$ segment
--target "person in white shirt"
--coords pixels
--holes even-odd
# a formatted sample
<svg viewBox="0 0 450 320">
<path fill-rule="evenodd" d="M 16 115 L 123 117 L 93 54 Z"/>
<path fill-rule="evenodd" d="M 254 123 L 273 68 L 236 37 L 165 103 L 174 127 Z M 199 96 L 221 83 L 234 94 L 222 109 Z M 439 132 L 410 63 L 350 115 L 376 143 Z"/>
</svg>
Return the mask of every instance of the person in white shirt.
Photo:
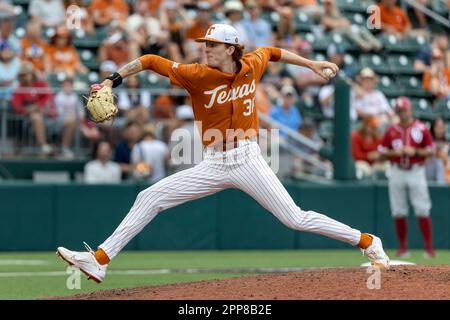
<svg viewBox="0 0 450 320">
<path fill-rule="evenodd" d="M 156 139 L 153 126 L 150 124 L 143 128 L 143 139 L 133 147 L 131 155 L 131 162 L 134 166 L 133 176 L 139 179 L 143 178 L 150 183 L 154 183 L 166 177 L 166 166 L 168 162 L 170 153 L 167 145 L 163 142 Z"/>
<path fill-rule="evenodd" d="M 387 125 L 391 120 L 394 114 L 385 95 L 379 90 L 375 89 L 378 78 L 374 71 L 369 68 L 363 68 L 360 72 L 357 78 L 357 83 L 353 85 L 351 97 L 351 108 L 355 110 L 359 118 L 361 119 L 368 116 L 374 116 L 378 118 L 383 125 Z"/>
<path fill-rule="evenodd" d="M 72 159 L 74 156 L 71 146 L 74 138 L 79 120 L 83 118 L 84 116 L 82 103 L 80 98 L 73 90 L 73 78 L 68 77 L 61 82 L 61 90 L 55 95 L 55 104 L 58 116 L 57 121 L 57 125 L 58 131 L 63 131 L 62 140 L 62 157 L 66 159 Z"/>
<path fill-rule="evenodd" d="M 180 125 L 171 133 L 171 137 L 169 143 L 171 166 L 172 173 L 174 173 L 194 167 L 203 160 L 203 148 L 198 128 L 194 120 L 194 114 L 191 105 L 184 104 L 177 107 L 176 112 L 176 118 L 180 121 Z"/>
<path fill-rule="evenodd" d="M 86 183 L 94 184 L 97 183 L 119 183 L 121 180 L 121 171 L 120 167 L 117 163 L 110 161 L 111 155 L 111 147 L 108 141 L 101 141 L 97 146 L 95 154 L 96 159 L 89 162 L 85 165 L 84 172 L 84 179 Z"/>
<path fill-rule="evenodd" d="M 62 0 L 31 0 L 28 10 L 28 14 L 34 19 L 36 19 L 42 23 L 46 27 L 57 27 L 65 22 L 65 10 L 64 5 Z"/>
</svg>

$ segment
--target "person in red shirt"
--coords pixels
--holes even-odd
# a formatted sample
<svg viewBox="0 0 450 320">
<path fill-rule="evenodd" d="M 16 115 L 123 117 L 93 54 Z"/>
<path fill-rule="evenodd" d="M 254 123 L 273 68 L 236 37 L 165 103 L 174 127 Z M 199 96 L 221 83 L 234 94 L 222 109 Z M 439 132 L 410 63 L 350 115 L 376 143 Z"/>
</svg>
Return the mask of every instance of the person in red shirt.
<svg viewBox="0 0 450 320">
<path fill-rule="evenodd" d="M 52 149 L 48 144 L 46 138 L 44 120 L 45 117 L 56 117 L 56 110 L 53 99 L 53 93 L 47 83 L 41 80 L 38 80 L 34 72 L 34 65 L 30 62 L 26 61 L 22 63 L 19 73 L 19 85 L 13 93 L 12 100 L 12 110 L 15 114 L 28 115 L 30 118 L 34 135 L 43 155 L 47 155 L 51 153 Z"/>
<path fill-rule="evenodd" d="M 368 116 L 363 119 L 361 127 L 353 132 L 351 137 L 352 153 L 353 158 L 355 161 L 357 176 L 372 176 L 375 162 L 380 159 L 380 153 L 377 151 L 379 143 L 381 142 L 381 138 L 378 132 L 379 122 L 375 116 Z"/>
<path fill-rule="evenodd" d="M 426 257 L 435 257 L 432 241 L 432 225 L 430 215 L 431 203 L 427 185 L 424 164 L 426 159 L 434 154 L 434 143 L 429 129 L 421 122 L 413 118 L 411 103 L 407 97 L 398 97 L 395 109 L 400 120 L 399 124 L 392 125 L 387 129 L 379 147 L 379 152 L 390 160 L 392 165 L 389 180 L 389 193 L 391 212 L 395 222 L 395 226 L 399 242 L 399 249 L 396 256 L 407 257 L 409 253 L 407 243 L 407 231 L 408 197 L 411 203 L 418 221 L 424 240 Z"/>
</svg>

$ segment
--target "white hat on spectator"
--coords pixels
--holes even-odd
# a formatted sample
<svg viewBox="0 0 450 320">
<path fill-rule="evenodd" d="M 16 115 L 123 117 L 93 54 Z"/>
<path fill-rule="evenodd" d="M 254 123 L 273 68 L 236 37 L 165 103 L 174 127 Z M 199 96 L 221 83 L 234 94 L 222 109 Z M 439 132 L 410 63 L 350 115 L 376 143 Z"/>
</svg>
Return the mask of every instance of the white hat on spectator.
<svg viewBox="0 0 450 320">
<path fill-rule="evenodd" d="M 187 105 L 181 105 L 176 108 L 176 115 L 177 119 L 184 120 L 193 120 L 194 118 L 194 114 L 191 106 Z"/>
<path fill-rule="evenodd" d="M 244 8 L 242 2 L 238 0 L 233 0 L 225 2 L 224 6 L 224 10 L 225 12 L 236 11 L 242 11 Z"/>
<path fill-rule="evenodd" d="M 198 1 L 197 8 L 199 10 L 211 10 L 211 5 L 206 1 L 200 1 L 199 3 Z"/>
<path fill-rule="evenodd" d="M 100 66 L 100 71 L 103 72 L 110 72 L 112 73 L 117 71 L 118 67 L 116 63 L 110 60 L 106 60 L 102 62 Z"/>
<path fill-rule="evenodd" d="M 236 29 L 230 25 L 224 24 L 215 24 L 211 25 L 206 33 L 205 37 L 201 38 L 198 38 L 194 41 L 199 42 L 204 42 L 208 41 L 236 45 L 240 44 L 239 37 L 238 33 Z"/>
<path fill-rule="evenodd" d="M 294 87 L 289 85 L 286 85 L 282 87 L 280 92 L 281 92 L 282 95 L 291 95 L 295 96 L 296 95 L 296 91 Z"/>
</svg>

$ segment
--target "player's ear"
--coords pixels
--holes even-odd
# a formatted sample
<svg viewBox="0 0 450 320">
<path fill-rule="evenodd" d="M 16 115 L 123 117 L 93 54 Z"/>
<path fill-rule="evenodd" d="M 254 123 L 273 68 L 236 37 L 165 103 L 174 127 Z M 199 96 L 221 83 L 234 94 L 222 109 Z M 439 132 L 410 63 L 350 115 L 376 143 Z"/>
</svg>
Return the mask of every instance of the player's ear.
<svg viewBox="0 0 450 320">
<path fill-rule="evenodd" d="M 229 56 L 233 55 L 234 51 L 235 51 L 235 47 L 231 45 L 232 46 L 228 46 L 228 48 L 226 50 L 228 55 L 231 55 Z"/>
</svg>

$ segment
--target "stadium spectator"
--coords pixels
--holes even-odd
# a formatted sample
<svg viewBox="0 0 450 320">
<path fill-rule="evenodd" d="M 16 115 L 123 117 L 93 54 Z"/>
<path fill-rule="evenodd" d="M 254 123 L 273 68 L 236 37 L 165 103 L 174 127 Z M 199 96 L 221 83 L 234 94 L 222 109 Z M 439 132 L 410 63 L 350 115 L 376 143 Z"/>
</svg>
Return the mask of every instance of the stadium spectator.
<svg viewBox="0 0 450 320">
<path fill-rule="evenodd" d="M 431 54 L 433 51 L 433 49 L 437 49 L 441 50 L 444 54 L 444 58 L 446 66 L 450 66 L 450 51 L 449 40 L 447 35 L 443 33 L 439 34 L 433 35 L 433 40 L 429 48 L 424 49 L 417 54 L 414 63 L 414 69 L 423 72 L 429 70 L 431 65 Z"/>
<path fill-rule="evenodd" d="M 286 66 L 286 69 L 291 78 L 294 79 L 296 87 L 300 89 L 301 99 L 306 105 L 311 106 L 316 103 L 318 94 L 321 86 L 328 82 L 308 68 L 290 64 Z M 312 47 L 310 43 L 306 41 L 302 41 L 298 50 L 294 50 L 292 51 L 308 59 L 312 59 Z"/>
<path fill-rule="evenodd" d="M 133 176 L 136 178 L 144 179 L 150 183 L 154 183 L 166 177 L 166 166 L 168 162 L 170 154 L 167 145 L 163 142 L 156 139 L 153 125 L 149 124 L 144 127 L 142 135 L 142 140 L 135 145 L 132 150 L 131 159 L 133 166 Z"/>
<path fill-rule="evenodd" d="M 197 15 L 194 21 L 192 26 L 186 30 L 185 39 L 190 40 L 188 39 L 194 40 L 204 36 L 208 30 L 209 26 L 213 24 L 211 18 L 211 6 L 208 2 L 204 1 L 200 1 L 197 5 Z"/>
<path fill-rule="evenodd" d="M 318 96 L 318 100 L 323 114 L 325 118 L 330 119 L 334 118 L 335 112 L 334 106 L 335 84 L 336 78 L 332 78 L 328 83 L 321 87 Z M 355 123 L 358 119 L 358 115 L 354 107 L 352 105 L 350 108 L 350 120 Z"/>
<path fill-rule="evenodd" d="M 128 17 L 125 28 L 127 33 L 133 41 L 137 43 L 140 48 L 140 55 L 149 54 L 160 54 L 164 49 L 165 43 L 168 39 L 168 33 L 162 29 L 160 21 L 156 17 L 152 16 L 148 9 L 150 1 L 148 0 L 137 0 L 134 5 L 134 13 Z"/>
<path fill-rule="evenodd" d="M 230 0 L 225 2 L 223 6 L 223 10 L 227 19 L 223 23 L 228 24 L 234 27 L 238 31 L 240 43 L 247 44 L 249 39 L 243 24 L 243 17 L 244 7 L 241 1 L 237 0 Z"/>
<path fill-rule="evenodd" d="M 130 61 L 139 57 L 140 55 L 140 49 L 138 44 L 132 40 L 124 28 L 124 24 L 116 20 L 111 24 L 111 29 L 109 35 L 102 43 L 98 51 L 98 60 L 101 61 L 109 60 L 115 63 L 119 67 Z"/>
<path fill-rule="evenodd" d="M 127 2 L 124 0 L 93 0 L 88 10 L 92 13 L 93 20 L 96 27 L 101 27 L 108 26 L 112 21 L 117 20 L 125 22 L 129 15 L 129 8 Z"/>
<path fill-rule="evenodd" d="M 21 52 L 21 46 L 20 42 L 14 34 L 15 26 L 15 17 L 13 16 L 6 16 L 4 17 L 0 17 L 0 41 L 2 42 L 6 42 L 14 52 L 15 54 L 20 56 Z"/>
<path fill-rule="evenodd" d="M 314 18 L 318 18 L 323 15 L 324 11 L 323 7 L 322 7 L 318 4 L 317 0 L 293 0 L 293 4 L 302 12 Z"/>
<path fill-rule="evenodd" d="M 354 42 L 358 47 L 364 51 L 374 50 L 378 51 L 382 49 L 382 44 L 369 30 L 364 27 L 361 27 L 357 25 L 351 25 L 350 20 L 343 15 L 338 8 L 334 0 L 324 0 L 324 13 L 320 22 L 325 31 L 338 33 Z"/>
<path fill-rule="evenodd" d="M 42 23 L 43 27 L 53 27 L 55 28 L 65 22 L 65 8 L 62 0 L 31 0 L 28 9 L 28 14 L 34 19 Z"/>
<path fill-rule="evenodd" d="M 351 139 L 352 156 L 355 161 L 356 174 L 358 178 L 373 177 L 374 173 L 381 167 L 374 165 L 380 159 L 380 155 L 377 150 L 381 140 L 381 136 L 378 131 L 379 123 L 376 117 L 372 116 L 368 116 L 364 118 L 363 117 L 361 127 L 352 132 Z"/>
<path fill-rule="evenodd" d="M 109 60 L 104 60 L 100 65 L 99 69 L 100 73 L 99 77 L 101 78 L 99 79 L 104 79 L 112 74 L 118 70 L 118 67 L 113 61 Z"/>
<path fill-rule="evenodd" d="M 450 99 L 450 67 L 446 67 L 443 52 L 437 48 L 433 48 L 431 55 L 431 64 L 430 69 L 425 71 L 423 75 L 423 86 L 424 90 L 430 92 L 439 99 Z"/>
<path fill-rule="evenodd" d="M 62 157 L 66 159 L 74 159 L 74 154 L 71 148 L 79 121 L 83 116 L 82 112 L 83 108 L 80 98 L 73 90 L 73 78 L 67 77 L 61 82 L 61 90 L 55 95 L 55 104 L 58 116 L 57 121 L 57 127 L 59 132 L 62 132 Z"/>
<path fill-rule="evenodd" d="M 406 13 L 403 9 L 396 5 L 397 0 L 382 0 L 378 6 L 380 10 L 381 23 L 381 27 L 384 32 L 388 34 L 393 34 L 400 37 L 407 36 L 412 29 L 410 21 Z"/>
<path fill-rule="evenodd" d="M 0 0 L 0 19 L 7 17 L 11 17 L 15 15 L 16 14 L 15 11 L 14 7 L 9 0 Z"/>
<path fill-rule="evenodd" d="M 211 6 L 208 2 L 204 1 L 200 1 L 197 5 L 197 16 L 195 20 L 193 25 L 186 31 L 185 36 L 184 52 L 186 53 L 186 63 L 197 62 L 201 62 L 201 58 L 203 50 L 202 44 L 195 42 L 195 39 L 202 37 L 205 35 L 210 25 L 214 24 L 211 19 Z"/>
<path fill-rule="evenodd" d="M 53 118 L 56 116 L 56 110 L 54 106 L 53 94 L 47 83 L 42 80 L 38 80 L 34 73 L 34 66 L 29 62 L 23 62 L 20 67 L 19 74 L 19 85 L 15 90 L 12 97 L 12 109 L 15 114 L 26 115 L 30 117 L 32 129 L 39 147 L 41 155 L 48 155 L 52 152 L 52 148 L 47 142 L 44 119 L 48 117 Z"/>
<path fill-rule="evenodd" d="M 149 117 L 149 111 L 151 99 L 150 93 L 142 88 L 140 83 L 139 76 L 135 75 L 127 78 L 125 83 L 124 90 L 120 90 L 118 93 L 118 100 L 117 104 L 122 116 L 125 116 L 127 122 L 130 121 L 135 121 L 142 125 L 147 124 Z"/>
<path fill-rule="evenodd" d="M 84 180 L 86 183 L 93 184 L 99 183 L 103 184 L 116 183 L 120 183 L 121 179 L 121 173 L 120 166 L 116 163 L 110 160 L 111 156 L 111 145 L 106 141 L 100 141 L 97 145 L 94 151 L 95 158 L 87 163 L 86 164 L 84 170 Z"/>
<path fill-rule="evenodd" d="M 47 69 L 47 74 L 63 73 L 73 78 L 78 73 L 86 74 L 89 70 L 83 65 L 75 48 L 72 44 L 72 37 L 66 26 L 61 26 L 57 28 L 55 35 L 52 37 L 48 47 L 46 56 L 48 60 L 45 65 Z"/>
<path fill-rule="evenodd" d="M 288 6 L 280 6 L 276 8 L 280 18 L 274 29 L 274 35 L 275 41 L 274 45 L 278 47 L 283 48 L 290 50 L 294 48 L 298 48 L 301 44 L 302 40 L 300 36 L 296 31 L 294 20 L 294 12 L 292 8 Z"/>
<path fill-rule="evenodd" d="M 252 51 L 259 47 L 263 47 L 272 45 L 272 34 L 271 25 L 265 20 L 261 16 L 261 9 L 255 0 L 248 0 L 245 5 L 248 10 L 249 18 L 242 20 L 242 26 L 245 30 L 248 37 L 247 43 L 245 44 L 248 51 Z"/>
<path fill-rule="evenodd" d="M 118 163 L 120 166 L 122 174 L 122 179 L 128 179 L 133 172 L 133 167 L 131 164 L 131 151 L 134 146 L 141 138 L 141 127 L 138 123 L 134 122 L 128 122 L 122 132 L 123 139 L 120 140 L 115 149 L 114 162 Z"/>
<path fill-rule="evenodd" d="M 375 87 L 378 80 L 378 77 L 372 69 L 366 67 L 361 70 L 357 77 L 357 82 L 352 86 L 351 103 L 351 108 L 355 110 L 359 118 L 363 118 L 367 116 L 376 116 L 382 125 L 388 124 L 393 116 L 393 112 L 384 94 Z"/>
<path fill-rule="evenodd" d="M 176 112 L 177 121 L 179 119 L 179 124 L 175 130 L 171 133 L 171 137 L 169 141 L 169 148 L 171 156 L 170 158 L 172 171 L 174 173 L 193 167 L 201 161 L 203 156 L 203 149 L 200 137 L 199 131 L 194 121 L 194 114 L 191 105 L 184 104 L 177 107 Z"/>
<path fill-rule="evenodd" d="M 321 169 L 309 162 L 300 157 L 294 155 L 293 162 L 294 162 L 293 169 L 293 173 L 294 177 L 301 178 L 305 174 L 324 175 L 323 169 Z M 316 125 L 312 119 L 305 118 L 301 125 L 299 129 L 299 133 L 305 137 L 320 145 L 323 145 L 323 141 L 318 134 Z M 326 161 L 320 157 L 318 153 L 310 148 L 305 146 L 301 144 L 298 144 L 298 148 L 304 153 L 312 157 L 322 161 Z"/>
<path fill-rule="evenodd" d="M 386 131 L 379 147 L 379 152 L 390 161 L 392 165 L 390 170 L 388 187 L 391 211 L 399 243 L 399 248 L 396 254 L 399 258 L 409 256 L 407 240 L 409 201 L 412 205 L 423 237 L 425 247 L 425 257 L 431 258 L 436 256 L 433 246 L 432 235 L 432 224 L 430 216 L 431 203 L 425 174 L 424 161 L 434 153 L 434 143 L 430 132 L 424 124 L 413 118 L 412 108 L 410 100 L 404 96 L 398 98 L 395 103 L 395 110 L 399 118 L 399 123 L 391 125 Z"/>
<path fill-rule="evenodd" d="M 162 6 L 162 10 L 160 10 L 160 19 L 163 29 L 169 31 L 169 42 L 167 46 L 169 59 L 177 61 L 183 62 L 186 55 L 184 51 L 184 32 L 193 25 L 193 20 L 189 16 L 183 6 L 179 3 L 173 0 L 167 0 Z"/>
<path fill-rule="evenodd" d="M 35 69 L 36 75 L 40 78 L 45 78 L 45 71 L 49 68 L 44 64 L 48 63 L 47 52 L 48 43 L 42 38 L 42 24 L 36 20 L 32 20 L 27 23 L 26 30 L 26 35 L 22 38 L 21 42 L 22 48 L 22 54 L 21 59 L 24 61 L 28 61 L 32 63 Z"/>
<path fill-rule="evenodd" d="M 436 151 L 434 155 L 426 162 L 425 167 L 426 172 L 427 180 L 432 181 L 443 184 L 446 182 L 446 169 L 449 163 L 449 149 L 450 145 L 446 138 L 446 129 L 444 120 L 440 117 L 434 120 L 430 130 L 436 147 Z"/>
<path fill-rule="evenodd" d="M 8 43 L 0 40 L 0 101 L 5 100 L 10 100 L 12 95 L 13 91 L 17 85 L 17 80 L 19 72 L 20 66 L 20 61 L 16 54 Z"/>
<path fill-rule="evenodd" d="M 355 75 L 355 71 L 353 67 L 351 66 L 346 64 L 345 61 L 345 56 L 346 52 L 345 48 L 341 45 L 336 44 L 332 43 L 327 48 L 327 60 L 334 63 L 339 67 L 339 71 L 341 75 L 348 77 L 353 79 Z"/>
<path fill-rule="evenodd" d="M 417 19 L 417 27 L 425 30 L 429 28 L 427 21 L 427 17 L 423 11 L 415 7 L 413 7 L 412 10 L 416 19 Z M 425 7 L 429 4 L 430 1 L 428 0 L 416 0 L 417 3 Z"/>
<path fill-rule="evenodd" d="M 300 114 L 295 105 L 296 99 L 297 94 L 294 87 L 290 86 L 284 86 L 281 90 L 282 97 L 280 102 L 270 110 L 270 115 L 273 119 L 290 128 L 296 131 L 298 130 L 302 122 L 302 118 Z M 281 129 L 280 132 L 280 136 L 286 136 L 286 132 Z"/>
</svg>

